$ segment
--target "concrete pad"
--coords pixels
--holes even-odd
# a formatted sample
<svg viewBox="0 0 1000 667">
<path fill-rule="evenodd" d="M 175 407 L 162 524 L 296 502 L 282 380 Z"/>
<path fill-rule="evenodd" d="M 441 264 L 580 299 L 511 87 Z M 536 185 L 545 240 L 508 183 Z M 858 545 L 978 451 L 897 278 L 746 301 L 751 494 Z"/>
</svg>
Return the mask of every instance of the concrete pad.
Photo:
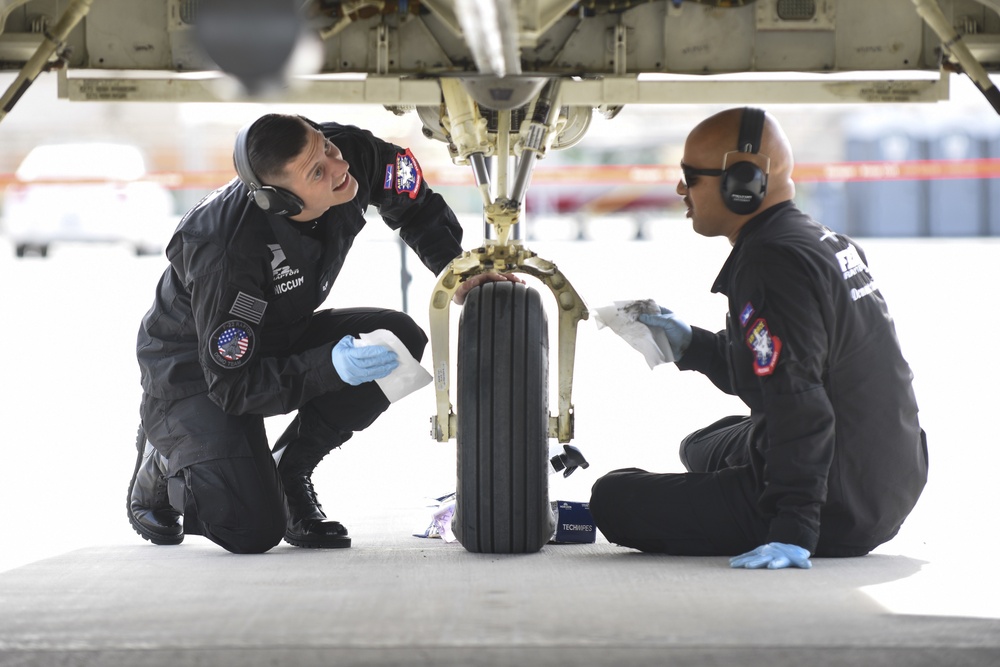
<svg viewBox="0 0 1000 667">
<path fill-rule="evenodd" d="M 832 665 L 836 664 L 995 665 L 1000 658 L 1000 620 L 893 614 L 864 592 L 864 588 L 908 579 L 926 563 L 906 556 L 876 555 L 858 559 L 816 559 L 813 570 L 743 571 L 727 569 L 725 559 L 650 556 L 599 541 L 591 545 L 548 545 L 538 554 L 511 556 L 469 554 L 459 544 L 409 537 L 402 513 L 376 516 L 354 530 L 356 546 L 348 550 L 306 550 L 284 545 L 260 556 L 232 556 L 197 536 L 174 548 L 148 545 L 93 547 L 37 562 L 0 575 L 0 665 L 267 665 L 271 664 L 442 665 L 651 665 Z"/>
</svg>

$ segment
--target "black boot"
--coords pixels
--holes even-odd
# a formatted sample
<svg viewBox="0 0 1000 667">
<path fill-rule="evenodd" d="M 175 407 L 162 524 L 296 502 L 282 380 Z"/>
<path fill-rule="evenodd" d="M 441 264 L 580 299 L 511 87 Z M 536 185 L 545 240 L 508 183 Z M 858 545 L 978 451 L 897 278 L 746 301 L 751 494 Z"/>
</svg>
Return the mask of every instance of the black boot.
<svg viewBox="0 0 1000 667">
<path fill-rule="evenodd" d="M 282 482 L 285 490 L 288 518 L 285 536 L 285 540 L 292 545 L 309 548 L 346 548 L 351 546 L 351 539 L 348 535 L 348 530 L 339 522 L 327 518 L 316 496 L 310 475 L 298 475 L 290 477 L 282 474 Z"/>
<path fill-rule="evenodd" d="M 184 535 L 180 520 L 181 514 L 172 508 L 168 499 L 165 473 L 166 461 L 152 446 L 147 440 L 143 430 L 140 426 L 137 442 L 137 457 L 135 469 L 130 485 L 127 505 L 129 520 L 133 528 L 140 536 L 156 545 L 176 545 L 182 542 Z"/>
<path fill-rule="evenodd" d="M 351 539 L 346 528 L 339 522 L 327 518 L 317 498 L 311 478 L 312 471 L 326 453 L 308 453 L 309 448 L 296 443 L 287 449 L 283 443 L 279 443 L 273 453 L 278 463 L 278 473 L 283 485 L 286 501 L 287 523 L 285 539 L 291 545 L 308 548 L 347 548 L 351 546 Z"/>
</svg>

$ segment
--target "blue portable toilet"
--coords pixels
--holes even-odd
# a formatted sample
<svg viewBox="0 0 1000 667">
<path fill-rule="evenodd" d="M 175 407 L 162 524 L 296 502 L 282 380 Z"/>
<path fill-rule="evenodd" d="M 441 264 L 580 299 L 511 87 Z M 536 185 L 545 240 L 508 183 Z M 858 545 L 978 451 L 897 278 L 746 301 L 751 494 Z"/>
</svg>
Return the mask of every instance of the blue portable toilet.
<svg viewBox="0 0 1000 667">
<path fill-rule="evenodd" d="M 817 211 L 815 216 L 817 221 L 836 232 L 850 235 L 854 234 L 849 228 L 847 210 L 846 183 L 838 181 L 815 183 L 811 191 L 810 209 Z"/>
<path fill-rule="evenodd" d="M 925 182 L 918 180 L 887 180 L 853 181 L 845 183 L 846 205 L 846 233 L 855 236 L 893 237 L 908 237 L 924 235 L 926 228 Z M 846 119 L 844 127 L 845 155 L 848 162 L 899 162 L 926 159 L 925 139 L 919 124 L 908 122 L 905 115 L 874 112 L 866 112 Z"/>
<path fill-rule="evenodd" d="M 987 231 L 988 184 L 986 180 L 975 178 L 932 178 L 927 181 L 928 195 L 928 226 L 931 235 L 941 237 L 966 237 L 982 235 Z M 986 148 L 981 117 L 959 116 L 946 118 L 928 123 L 928 158 L 932 160 L 963 160 L 980 159 L 986 157 Z"/>
<path fill-rule="evenodd" d="M 991 236 L 1000 236 L 1000 178 L 986 179 L 987 200 L 986 211 L 986 228 L 985 233 Z M 990 123 L 986 126 L 984 140 L 987 158 L 1000 159 L 1000 118 L 993 116 Z"/>
</svg>

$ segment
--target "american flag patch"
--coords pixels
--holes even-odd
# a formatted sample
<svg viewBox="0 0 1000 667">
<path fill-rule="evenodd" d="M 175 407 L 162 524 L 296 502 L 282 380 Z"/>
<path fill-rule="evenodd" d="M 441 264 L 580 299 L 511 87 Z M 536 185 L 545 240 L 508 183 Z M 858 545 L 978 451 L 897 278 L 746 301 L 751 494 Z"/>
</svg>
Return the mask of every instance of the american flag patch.
<svg viewBox="0 0 1000 667">
<path fill-rule="evenodd" d="M 249 343 L 249 338 L 246 331 L 233 327 L 223 331 L 218 340 L 218 354 L 228 361 L 237 361 L 245 355 L 247 351 Z"/>
<path fill-rule="evenodd" d="M 248 324 L 239 320 L 231 320 L 217 328 L 211 339 L 212 351 L 211 355 L 215 362 L 226 368 L 235 368 L 241 366 L 248 361 L 252 353 L 254 345 L 254 336 L 253 331 Z"/>
<path fill-rule="evenodd" d="M 259 324 L 262 320 L 265 311 L 268 304 L 267 301 L 253 297 L 242 292 L 239 292 L 232 306 L 229 311 L 232 315 L 245 319 L 255 324 Z"/>
</svg>

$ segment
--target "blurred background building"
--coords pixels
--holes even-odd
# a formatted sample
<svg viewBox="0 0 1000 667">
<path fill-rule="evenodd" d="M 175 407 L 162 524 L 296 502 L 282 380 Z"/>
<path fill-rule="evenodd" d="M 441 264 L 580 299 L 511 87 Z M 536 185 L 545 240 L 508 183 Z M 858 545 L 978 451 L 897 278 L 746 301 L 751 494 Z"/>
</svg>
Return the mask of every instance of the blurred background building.
<svg viewBox="0 0 1000 667">
<path fill-rule="evenodd" d="M 773 105 L 767 109 L 780 118 L 796 151 L 799 204 L 830 227 L 855 236 L 999 236 L 1000 230 L 1000 120 L 965 77 L 951 76 L 952 99 L 945 103 L 904 105 Z M 240 126 L 271 110 L 298 112 L 320 121 L 331 120 L 361 125 L 394 142 L 414 149 L 428 180 L 459 212 L 477 212 L 481 205 L 468 167 L 452 165 L 444 143 L 425 137 L 415 112 L 398 116 L 378 106 L 229 103 L 212 104 L 71 102 L 57 97 L 55 74 L 43 74 L 0 125 L 0 186 L 12 183 L 18 165 L 35 145 L 71 141 L 113 141 L 134 144 L 144 152 L 149 173 L 171 190 L 176 216 L 234 176 L 231 159 L 232 142 Z M 577 234 L 584 239 L 588 221 L 608 215 L 632 215 L 636 220 L 635 237 L 642 239 L 642 217 L 680 210 L 681 203 L 674 190 L 684 137 L 694 124 L 722 106 L 688 105 L 662 106 L 631 105 L 610 121 L 596 113 L 585 139 L 567 150 L 549 153 L 536 169 L 526 200 L 526 230 L 530 239 L 535 218 L 569 215 L 578 221 Z M 0 75 L 0 86 L 7 87 L 14 75 Z"/>
</svg>

